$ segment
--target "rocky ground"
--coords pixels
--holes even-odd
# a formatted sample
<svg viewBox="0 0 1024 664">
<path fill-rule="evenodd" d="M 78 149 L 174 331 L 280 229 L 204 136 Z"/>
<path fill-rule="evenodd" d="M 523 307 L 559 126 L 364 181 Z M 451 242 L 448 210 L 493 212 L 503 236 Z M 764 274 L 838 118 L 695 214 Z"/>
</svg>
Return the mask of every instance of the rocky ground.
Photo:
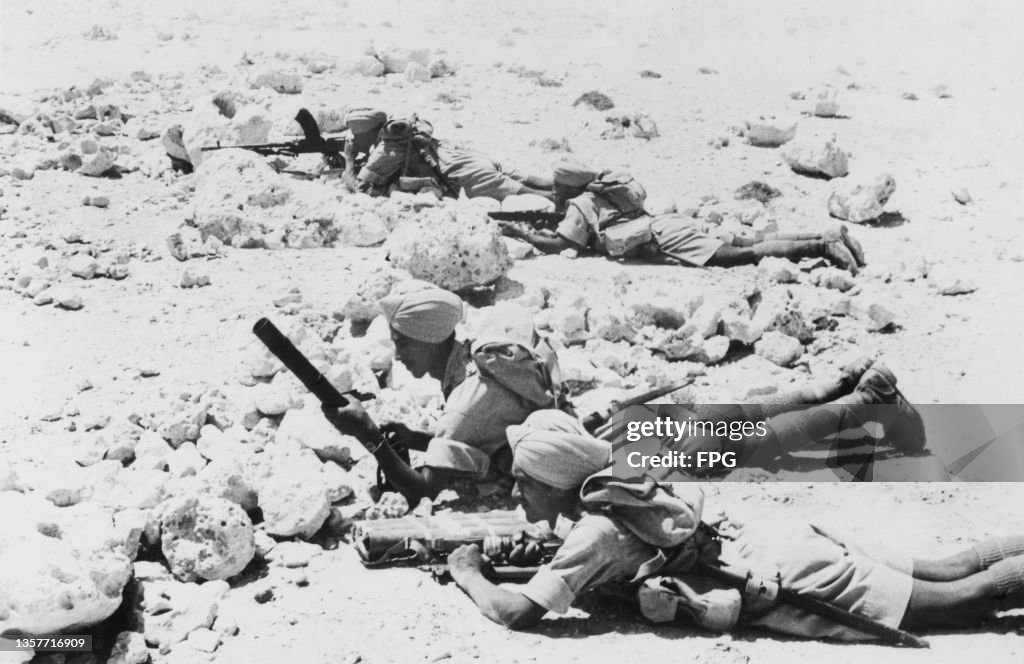
<svg viewBox="0 0 1024 664">
<path fill-rule="evenodd" d="M 520 303 L 564 348 L 563 370 L 583 410 L 629 392 L 694 377 L 676 401 L 730 402 L 807 383 L 863 353 L 883 356 L 908 396 L 921 403 L 1020 403 L 1018 334 L 1024 247 L 1019 206 L 1022 144 L 1014 129 L 1021 94 L 1019 8 L 993 3 L 862 2 L 840 7 L 809 2 L 616 4 L 519 2 L 515 8 L 475 3 L 162 3 L 158 6 L 60 2 L 3 4 L 0 97 L 0 348 L 8 377 L 0 395 L 0 502 L 7 525 L 0 546 L 0 629 L 91 631 L 103 650 L 89 656 L 37 655 L 42 662 L 341 661 L 606 661 L 660 657 L 671 647 L 689 661 L 954 662 L 967 652 L 991 662 L 1019 662 L 1021 618 L 1008 613 L 980 631 L 931 635 L 931 652 L 793 641 L 748 631 L 729 638 L 646 625 L 631 609 L 592 601 L 528 634 L 511 634 L 483 619 L 459 591 L 414 570 L 364 571 L 344 537 L 353 518 L 383 512 L 369 491 L 375 468 L 358 446 L 326 428 L 312 400 L 250 334 L 253 321 L 268 315 L 339 385 L 378 393 L 368 407 L 378 417 L 428 427 L 440 404 L 437 389 L 398 371 L 379 389 L 372 373 L 391 363 L 386 332 L 369 305 L 408 273 L 453 288 L 499 281 L 471 294 L 466 334 L 495 299 Z M 294 112 L 308 106 L 325 131 L 337 130 L 346 107 L 367 105 L 428 118 L 438 134 L 525 169 L 546 173 L 566 152 L 592 163 L 626 166 L 646 185 L 650 210 L 674 210 L 735 232 L 821 230 L 847 218 L 870 263 L 856 278 L 814 262 L 706 270 L 609 262 L 604 258 L 532 257 L 485 221 L 486 200 L 438 202 L 426 195 L 371 199 L 349 195 L 337 181 L 306 181 L 276 174 L 265 159 L 240 151 L 196 154 L 202 144 L 288 140 L 299 135 Z M 753 518 L 785 515 L 834 519 L 850 530 L 924 555 L 944 552 L 1023 523 L 1019 484 L 817 484 L 767 482 L 710 485 L 711 505 Z M 172 172 L 161 137 L 178 124 L 199 167 L 192 176 Z M 765 201 L 735 197 L 751 181 L 779 192 Z M 954 445 L 934 451 L 945 465 L 958 456 Z M 291 168 L 315 168 L 315 158 L 302 157 Z"/>
</svg>

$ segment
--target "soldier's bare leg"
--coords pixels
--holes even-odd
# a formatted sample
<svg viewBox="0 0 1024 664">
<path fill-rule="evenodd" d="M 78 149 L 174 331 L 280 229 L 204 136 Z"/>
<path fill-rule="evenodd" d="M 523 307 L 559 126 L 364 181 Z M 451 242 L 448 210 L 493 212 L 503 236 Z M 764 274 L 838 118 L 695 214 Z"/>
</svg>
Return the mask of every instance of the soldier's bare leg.
<svg viewBox="0 0 1024 664">
<path fill-rule="evenodd" d="M 851 253 L 841 241 L 815 240 L 796 240 L 792 241 L 764 241 L 748 247 L 741 247 L 725 244 L 718 249 L 708 262 L 708 266 L 730 267 L 754 264 L 767 257 L 781 257 L 796 261 L 806 258 L 827 258 L 838 266 L 855 274 L 858 270 L 856 261 Z"/>
<path fill-rule="evenodd" d="M 752 238 L 737 236 L 731 237 L 731 245 L 738 247 L 752 247 L 764 242 L 789 242 L 822 241 L 832 242 L 841 241 L 860 267 L 866 265 L 865 258 L 862 246 L 850 235 L 846 226 L 840 226 L 838 230 L 834 230 L 821 233 L 771 233 Z"/>
</svg>

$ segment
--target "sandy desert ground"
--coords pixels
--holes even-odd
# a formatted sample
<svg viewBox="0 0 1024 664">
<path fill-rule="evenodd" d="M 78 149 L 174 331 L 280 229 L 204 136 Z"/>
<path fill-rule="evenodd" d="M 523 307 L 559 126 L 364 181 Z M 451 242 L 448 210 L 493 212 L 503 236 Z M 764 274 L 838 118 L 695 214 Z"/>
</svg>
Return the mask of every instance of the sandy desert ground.
<svg viewBox="0 0 1024 664">
<path fill-rule="evenodd" d="M 734 211 L 733 191 L 755 179 L 782 191 L 769 210 L 782 230 L 807 231 L 831 224 L 826 203 L 832 183 L 794 173 L 777 150 L 750 147 L 733 129 L 763 114 L 796 115 L 801 139 L 835 137 L 850 156 L 851 176 L 891 173 L 897 184 L 883 223 L 850 225 L 867 252 L 869 268 L 856 279 L 851 301 L 881 296 L 897 315 L 896 327 L 872 332 L 861 315 L 833 316 L 795 368 L 781 368 L 746 350 L 699 370 L 691 394 L 707 403 L 742 400 L 752 388 L 787 388 L 834 371 L 853 354 L 879 354 L 895 370 L 905 393 L 919 403 L 1024 403 L 1020 380 L 1024 217 L 1020 207 L 1024 146 L 1020 131 L 1024 8 L 1011 2 L 659 2 L 308 2 L 30 2 L 6 0 L 0 9 L 0 111 L 28 108 L 29 127 L 0 135 L 0 350 L 6 378 L 0 392 L 0 450 L 30 495 L 75 494 L 63 504 L 101 502 L 112 513 L 108 489 L 134 471 L 109 459 L 127 427 L 144 428 L 183 395 L 210 395 L 240 413 L 254 383 L 247 364 L 259 346 L 248 330 L 260 315 L 336 333 L 344 306 L 366 274 L 382 265 L 385 248 L 344 246 L 281 250 L 223 247 L 218 255 L 177 262 L 165 243 L 192 216 L 197 177 L 171 173 L 158 137 L 220 90 L 273 119 L 272 140 L 282 140 L 298 106 L 330 112 L 369 104 L 430 119 L 437 134 L 530 170 L 546 173 L 565 150 L 596 163 L 627 165 L 654 196 Z M 183 642 L 149 652 L 154 662 L 243 662 L 634 661 L 663 657 L 703 663 L 766 662 L 1018 662 L 1024 655 L 1021 614 L 1004 614 L 983 629 L 930 635 L 931 651 L 797 641 L 747 630 L 724 638 L 681 627 L 650 627 L 631 609 L 591 602 L 528 633 L 514 634 L 488 622 L 459 591 L 415 570 L 364 571 L 350 545 L 313 552 L 305 568 L 251 565 L 220 602 L 217 628 L 234 621 L 240 630 L 210 653 Z M 710 485 L 711 504 L 754 518 L 824 516 L 865 537 L 880 538 L 919 555 L 948 552 L 973 540 L 1024 528 L 1021 485 L 1012 483 L 766 483 Z M 745 296 L 761 278 L 756 267 L 704 270 L 549 256 L 517 261 L 507 276 L 532 292 L 544 287 L 583 292 L 590 305 L 624 289 L 685 301 L 699 295 Z M 364 76 L 349 70 L 365 51 L 420 47 L 455 70 L 452 75 L 411 82 L 401 74 Z M 122 177 L 90 177 L 60 168 L 60 156 L 89 137 L 116 151 Z M 657 122 L 658 137 L 603 139 L 608 117 L 641 114 Z M 95 119 L 60 124 L 81 108 L 115 104 L 129 123 L 97 136 Z M 33 279 L 48 279 L 84 303 L 78 311 L 44 304 L 26 292 Z M 298 71 L 303 90 L 295 95 L 249 86 L 255 70 Z M 353 497 L 335 507 L 334 525 L 366 496 L 373 460 L 357 463 L 346 479 Z M 90 252 L 102 266 L 125 265 L 123 279 L 72 277 L 68 267 Z M 840 117 L 802 116 L 824 85 L 838 92 Z M 941 296 L 928 270 L 973 282 L 971 292 Z M 582 92 L 605 92 L 616 108 L 603 112 L 572 104 Z M 210 277 L 206 287 L 180 288 L 185 269 Z M 107 661 L 99 656 L 39 656 L 41 663 Z M 279 416 L 256 428 L 269 447 Z M 86 197 L 106 197 L 108 206 L 82 205 Z M 123 610 L 104 629 L 123 629 Z M 972 201 L 961 205 L 951 193 L 965 190 Z M 278 302 L 296 288 L 302 301 Z M 271 588 L 272 601 L 253 600 Z"/>
</svg>

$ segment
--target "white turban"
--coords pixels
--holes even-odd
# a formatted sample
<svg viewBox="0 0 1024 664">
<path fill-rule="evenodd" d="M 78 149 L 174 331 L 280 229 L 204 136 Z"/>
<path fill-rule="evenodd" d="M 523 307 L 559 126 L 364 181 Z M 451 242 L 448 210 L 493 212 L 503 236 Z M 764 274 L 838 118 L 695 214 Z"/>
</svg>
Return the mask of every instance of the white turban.
<svg viewBox="0 0 1024 664">
<path fill-rule="evenodd" d="M 411 280 L 394 285 L 390 295 L 379 301 L 379 305 L 390 327 L 406 336 L 423 342 L 436 343 L 442 342 L 451 335 L 462 318 L 463 312 L 462 300 L 455 294 L 423 281 Z"/>
<path fill-rule="evenodd" d="M 526 475 L 547 485 L 564 490 L 580 487 L 586 478 L 609 465 L 611 456 L 611 447 L 609 443 L 595 438 L 588 433 L 576 418 L 562 411 L 554 410 L 540 410 L 531 414 L 522 424 L 506 427 L 507 435 L 513 454 L 513 472 L 517 469 Z"/>
<path fill-rule="evenodd" d="M 572 187 L 582 187 L 588 185 L 599 177 L 600 172 L 593 169 L 572 157 L 564 158 L 555 165 L 553 171 L 553 179 L 555 183 Z"/>
</svg>

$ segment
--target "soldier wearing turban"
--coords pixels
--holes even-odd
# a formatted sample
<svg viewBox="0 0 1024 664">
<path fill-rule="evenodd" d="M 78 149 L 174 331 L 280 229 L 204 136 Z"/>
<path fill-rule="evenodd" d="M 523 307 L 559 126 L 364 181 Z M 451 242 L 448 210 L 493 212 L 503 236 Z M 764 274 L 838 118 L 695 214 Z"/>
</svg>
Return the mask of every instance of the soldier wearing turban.
<svg viewBox="0 0 1024 664">
<path fill-rule="evenodd" d="M 485 561 L 478 545 L 462 545 L 447 557 L 453 579 L 489 619 L 514 629 L 532 628 L 548 611 L 562 614 L 585 592 L 608 583 L 637 588 L 645 615 L 660 622 L 689 619 L 702 628 L 727 632 L 739 624 L 755 625 L 788 635 L 853 641 L 877 638 L 856 629 L 754 593 L 746 595 L 699 575 L 696 562 L 721 563 L 777 577 L 782 586 L 895 629 L 942 629 L 975 627 L 996 612 L 1024 608 L 1024 534 L 1004 536 L 982 541 L 955 555 L 940 559 L 912 559 L 905 551 L 878 542 L 866 547 L 823 520 L 809 522 L 772 513 L 771 518 L 745 524 L 725 518 L 718 527 L 728 535 L 719 541 L 702 521 L 703 486 L 696 482 L 662 484 L 648 477 L 637 483 L 615 480 L 609 443 L 590 437 L 574 419 L 560 411 L 538 411 L 507 432 L 513 451 L 514 494 L 531 522 L 547 521 L 562 543 L 555 554 L 527 583 L 512 591 L 492 584 L 484 575 Z M 653 589 L 659 598 L 644 609 L 645 592 Z"/>
<path fill-rule="evenodd" d="M 417 432 L 398 422 L 377 426 L 356 402 L 342 409 L 326 408 L 324 413 L 342 433 L 357 437 L 374 453 L 389 482 L 414 504 L 423 496 L 433 497 L 458 477 L 482 479 L 493 470 L 506 472 L 509 461 L 506 427 L 523 422 L 532 411 L 556 406 L 559 396 L 557 364 L 550 349 L 536 336 L 528 310 L 509 304 L 489 308 L 473 342 L 456 339 L 456 329 L 463 317 L 463 302 L 457 295 L 423 281 L 412 280 L 396 284 L 389 295 L 378 302 L 381 311 L 390 328 L 396 360 L 404 365 L 415 378 L 429 376 L 439 381 L 445 400 L 444 410 L 433 433 Z M 386 430 L 409 449 L 423 451 L 421 468 L 414 469 L 381 440 Z"/>
</svg>

